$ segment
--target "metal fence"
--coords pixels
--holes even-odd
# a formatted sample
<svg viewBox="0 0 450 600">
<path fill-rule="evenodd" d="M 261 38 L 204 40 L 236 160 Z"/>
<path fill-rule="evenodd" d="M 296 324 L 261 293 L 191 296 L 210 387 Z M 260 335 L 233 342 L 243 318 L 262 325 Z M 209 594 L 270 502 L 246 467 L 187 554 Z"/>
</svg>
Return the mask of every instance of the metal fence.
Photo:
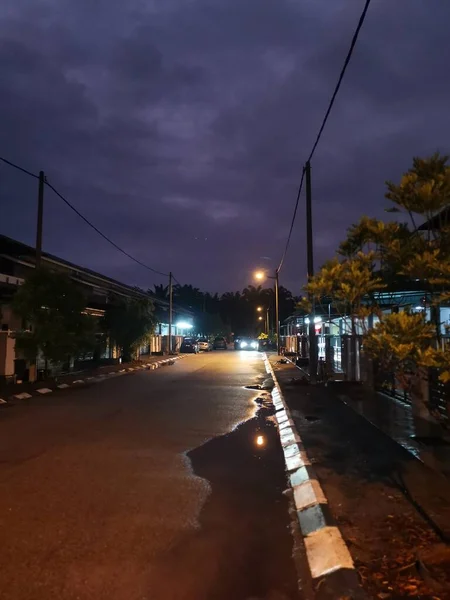
<svg viewBox="0 0 450 600">
<path fill-rule="evenodd" d="M 427 373 L 428 377 L 428 406 L 431 414 L 435 415 L 440 420 L 450 424 L 450 384 L 442 382 L 439 378 L 440 370 L 436 368 L 430 368 Z M 392 371 L 387 371 L 376 365 L 374 367 L 374 383 L 375 389 L 411 405 L 411 396 L 408 391 L 404 389 Z"/>
</svg>

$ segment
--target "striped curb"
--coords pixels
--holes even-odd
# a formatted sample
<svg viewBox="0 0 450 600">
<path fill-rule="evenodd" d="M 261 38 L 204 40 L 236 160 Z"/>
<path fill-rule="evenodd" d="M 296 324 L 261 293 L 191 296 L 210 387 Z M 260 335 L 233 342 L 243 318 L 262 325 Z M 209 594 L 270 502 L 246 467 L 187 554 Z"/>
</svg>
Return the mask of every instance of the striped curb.
<svg viewBox="0 0 450 600">
<path fill-rule="evenodd" d="M 329 598 L 348 597 L 354 599 L 367 598 L 360 586 L 356 569 L 347 546 L 329 511 L 327 499 L 322 489 L 297 431 L 289 409 L 284 399 L 273 369 L 265 353 L 263 356 L 266 372 L 272 377 L 274 384 L 272 395 L 282 448 L 294 502 L 306 552 L 306 557 L 318 598 Z"/>
<path fill-rule="evenodd" d="M 106 380 L 109 377 L 113 377 L 140 370 L 153 370 L 162 366 L 170 365 L 174 365 L 176 361 L 186 357 L 186 355 L 181 355 L 179 356 L 174 356 L 169 359 L 162 360 L 157 362 L 140 365 L 107 373 L 101 374 L 95 377 L 93 376 L 86 377 L 85 379 L 74 380 L 70 384 L 64 383 L 57 385 L 55 389 L 63 390 L 71 387 L 71 386 L 83 384 L 86 382 L 93 383 L 99 383 Z M 9 398 L 16 400 L 25 400 L 38 395 L 44 395 L 53 392 L 54 390 L 47 388 L 41 388 L 33 390 L 33 395 L 25 392 L 13 395 Z M 0 399 L 0 405 L 7 405 L 9 400 Z"/>
</svg>

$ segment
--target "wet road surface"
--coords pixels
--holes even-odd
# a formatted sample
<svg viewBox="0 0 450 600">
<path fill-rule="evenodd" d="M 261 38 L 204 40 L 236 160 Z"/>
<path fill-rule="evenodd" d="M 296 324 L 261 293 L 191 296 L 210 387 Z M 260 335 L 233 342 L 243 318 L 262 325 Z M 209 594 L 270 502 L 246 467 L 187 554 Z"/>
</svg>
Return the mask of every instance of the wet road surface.
<svg viewBox="0 0 450 600">
<path fill-rule="evenodd" d="M 0 411 L 0 535 L 1 541 L 0 598 L 7 600 L 46 600 L 52 598 L 67 600 L 213 600 L 261 598 L 279 600 L 298 599 L 287 499 L 282 493 L 286 485 L 283 461 L 269 409 L 255 410 L 258 393 L 243 387 L 265 378 L 261 354 L 227 351 L 191 357 L 156 371 L 135 373 L 84 388 L 37 399 Z M 262 447 L 255 442 L 260 434 Z"/>
</svg>

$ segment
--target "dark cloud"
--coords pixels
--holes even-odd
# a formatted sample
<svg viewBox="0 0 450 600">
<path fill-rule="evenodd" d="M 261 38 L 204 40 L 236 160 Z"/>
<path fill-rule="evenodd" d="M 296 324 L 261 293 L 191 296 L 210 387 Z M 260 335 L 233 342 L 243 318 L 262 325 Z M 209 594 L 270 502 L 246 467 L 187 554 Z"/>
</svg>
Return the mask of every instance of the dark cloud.
<svg viewBox="0 0 450 600">
<path fill-rule="evenodd" d="M 213 291 L 244 286 L 258 263 L 275 269 L 284 246 L 303 163 L 310 150 L 334 86 L 363 4 L 360 0 L 331 3 L 327 0 L 178 0 L 121 2 L 109 0 L 5 0 L 0 8 L 0 71 L 1 154 L 35 171 L 44 168 L 50 181 L 98 226 L 139 259 Z M 313 187 L 316 265 L 331 255 L 348 226 L 362 214 L 384 215 L 384 180 L 398 179 L 415 155 L 448 150 L 450 80 L 445 76 L 450 43 L 447 33 L 450 9 L 446 3 L 415 0 L 373 2 L 335 107 L 313 161 Z M 45 247 L 50 251 L 134 284 L 148 285 L 157 280 L 110 247 L 49 192 L 46 196 Z M 3 217 L 1 232 L 31 243 L 34 237 L 35 183 L 4 166 L 0 166 L 0 208 Z M 283 276 L 284 283 L 297 291 L 306 276 L 303 199 Z"/>
</svg>

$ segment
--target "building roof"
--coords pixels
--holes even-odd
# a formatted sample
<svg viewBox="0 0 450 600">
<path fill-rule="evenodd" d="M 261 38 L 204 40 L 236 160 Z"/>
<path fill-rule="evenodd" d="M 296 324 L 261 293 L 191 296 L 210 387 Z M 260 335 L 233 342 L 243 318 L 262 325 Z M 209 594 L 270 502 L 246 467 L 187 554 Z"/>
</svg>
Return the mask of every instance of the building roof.
<svg viewBox="0 0 450 600">
<path fill-rule="evenodd" d="M 159 298 L 154 295 L 136 287 L 130 286 L 119 281 L 84 267 L 75 264 L 46 252 L 42 252 L 42 260 L 43 264 L 58 266 L 69 272 L 71 277 L 98 288 L 102 288 L 107 291 L 128 297 L 150 297 L 158 308 L 165 310 L 169 310 L 169 302 Z M 31 268 L 35 268 L 36 256 L 36 250 L 32 247 L 6 236 L 0 234 L 0 257 L 6 258 L 25 265 Z M 183 313 L 190 316 L 192 315 L 192 311 L 174 304 L 174 310 L 179 313 Z"/>
</svg>

